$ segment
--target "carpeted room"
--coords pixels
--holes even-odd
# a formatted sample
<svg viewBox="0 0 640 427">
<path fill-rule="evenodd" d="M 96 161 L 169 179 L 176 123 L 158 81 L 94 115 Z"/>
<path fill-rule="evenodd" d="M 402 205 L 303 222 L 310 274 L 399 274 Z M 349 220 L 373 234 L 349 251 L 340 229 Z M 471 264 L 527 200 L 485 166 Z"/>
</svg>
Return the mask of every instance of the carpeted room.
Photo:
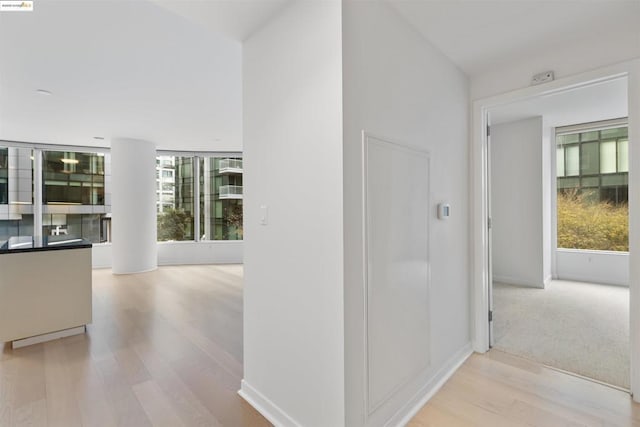
<svg viewBox="0 0 640 427">
<path fill-rule="evenodd" d="M 494 348 L 521 357 L 622 388 L 629 389 L 629 291 L 627 287 L 557 280 L 552 282 L 543 289 L 511 285 L 495 282 L 493 286 L 494 310 Z"/>
<path fill-rule="evenodd" d="M 627 80 L 623 78 L 495 109 L 491 129 L 491 191 L 493 295 L 493 348 L 553 367 L 626 389 L 630 387 L 629 291 L 628 160 Z"/>
</svg>

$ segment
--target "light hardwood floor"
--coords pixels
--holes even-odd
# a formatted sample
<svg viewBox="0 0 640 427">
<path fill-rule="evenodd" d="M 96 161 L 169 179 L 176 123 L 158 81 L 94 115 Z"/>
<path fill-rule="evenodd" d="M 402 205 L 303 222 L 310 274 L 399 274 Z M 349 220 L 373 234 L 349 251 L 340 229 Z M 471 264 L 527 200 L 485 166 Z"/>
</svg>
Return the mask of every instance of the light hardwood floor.
<svg viewBox="0 0 640 427">
<path fill-rule="evenodd" d="M 268 422 L 237 395 L 242 375 L 242 266 L 181 266 L 163 267 L 156 271 L 137 275 L 113 276 L 110 270 L 94 270 L 94 321 L 87 334 L 13 350 L 7 344 L 0 355 L 0 426 L 132 426 L 258 426 L 269 426 Z M 633 404 L 628 394 L 492 350 L 488 355 L 473 355 L 410 423 L 410 427 L 505 426 L 640 426 L 640 405 Z"/>
<path fill-rule="evenodd" d="M 163 267 L 153 272 L 135 275 L 113 276 L 110 270 L 95 270 L 93 274 L 93 322 L 86 335 L 67 338 L 13 350 L 6 344 L 0 356 L 0 426 L 132 426 L 270 426 L 267 421 L 237 395 L 242 375 L 242 266 L 195 266 Z"/>
<path fill-rule="evenodd" d="M 433 398 L 426 404 L 410 423 L 408 427 L 456 427 L 479 426 L 504 427 L 538 426 L 543 427 L 566 426 L 640 426 L 640 404 L 635 404 L 627 393 L 596 383 L 547 368 L 543 366 L 493 349 L 485 355 L 473 354 Z"/>
</svg>

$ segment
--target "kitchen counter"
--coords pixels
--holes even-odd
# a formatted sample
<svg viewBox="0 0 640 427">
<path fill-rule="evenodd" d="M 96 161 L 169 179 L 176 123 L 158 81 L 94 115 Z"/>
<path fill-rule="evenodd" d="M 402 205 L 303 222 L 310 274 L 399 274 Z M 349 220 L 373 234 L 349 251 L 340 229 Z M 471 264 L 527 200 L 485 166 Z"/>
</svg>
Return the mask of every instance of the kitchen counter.
<svg viewBox="0 0 640 427">
<path fill-rule="evenodd" d="M 45 251 L 67 249 L 90 248 L 92 247 L 92 243 L 86 239 L 63 236 L 44 237 L 42 243 L 36 243 L 32 236 L 21 236 L 19 237 L 12 237 L 6 241 L 0 243 L 0 254 Z"/>
<path fill-rule="evenodd" d="M 92 322 L 92 281 L 91 242 L 82 239 L 65 236 L 53 236 L 43 239 L 42 245 L 35 244 L 32 237 L 12 238 L 0 244 L 0 342 L 13 341 L 14 347 L 44 341 L 85 331 L 85 326 Z"/>
</svg>

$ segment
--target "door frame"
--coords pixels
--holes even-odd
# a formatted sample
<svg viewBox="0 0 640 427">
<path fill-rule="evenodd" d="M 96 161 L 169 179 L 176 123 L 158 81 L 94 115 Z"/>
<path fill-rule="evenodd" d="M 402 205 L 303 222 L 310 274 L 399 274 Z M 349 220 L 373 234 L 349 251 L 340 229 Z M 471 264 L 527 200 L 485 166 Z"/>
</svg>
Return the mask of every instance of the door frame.
<svg viewBox="0 0 640 427">
<path fill-rule="evenodd" d="M 470 221 L 471 235 L 472 342 L 474 351 L 483 353 L 489 350 L 489 309 L 490 261 L 489 204 L 487 119 L 489 110 L 494 107 L 541 96 L 550 95 L 600 82 L 626 77 L 628 82 L 629 158 L 629 185 L 635 189 L 640 189 L 640 145 L 637 154 L 633 142 L 640 144 L 640 58 L 559 79 L 542 85 L 523 88 L 502 94 L 472 101 L 471 114 L 470 161 L 471 217 Z M 630 191 L 629 196 L 629 241 L 630 339 L 631 392 L 635 401 L 640 402 L 640 332 L 640 191 Z"/>
</svg>

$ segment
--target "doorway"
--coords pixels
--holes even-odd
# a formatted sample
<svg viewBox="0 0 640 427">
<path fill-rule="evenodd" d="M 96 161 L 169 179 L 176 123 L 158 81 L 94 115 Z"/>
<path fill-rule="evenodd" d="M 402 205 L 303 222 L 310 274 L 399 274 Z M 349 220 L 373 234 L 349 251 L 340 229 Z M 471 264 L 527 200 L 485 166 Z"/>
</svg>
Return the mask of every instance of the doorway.
<svg viewBox="0 0 640 427">
<path fill-rule="evenodd" d="M 480 182 L 476 182 L 474 205 L 476 211 L 474 227 L 475 241 L 475 284 L 474 288 L 475 322 L 475 350 L 482 352 L 488 350 L 490 339 L 495 340 L 498 336 L 490 336 L 491 327 L 486 315 L 490 305 L 490 291 L 494 276 L 491 271 L 489 244 L 499 216 L 503 211 L 490 208 L 489 191 L 491 184 L 488 168 L 490 161 L 489 144 L 493 145 L 495 134 L 499 108 L 515 113 L 517 109 L 513 108 L 515 103 L 526 101 L 546 102 L 554 97 L 581 90 L 604 85 L 617 80 L 625 79 L 632 73 L 635 77 L 630 78 L 628 93 L 637 84 L 632 63 L 626 66 L 590 73 L 562 81 L 553 82 L 543 89 L 533 87 L 474 103 L 474 124 L 475 128 L 473 152 L 476 178 L 484 178 Z M 558 277 L 555 252 L 557 241 L 550 233 L 539 233 L 536 241 L 538 264 L 535 279 L 532 283 L 514 283 L 522 287 L 533 284 L 537 289 L 552 289 L 551 280 Z M 556 209 L 554 198 L 549 197 L 548 218 L 540 216 L 535 220 L 541 229 L 556 230 L 555 218 L 551 218 L 551 212 Z M 551 134 L 551 128 L 561 127 L 559 122 L 550 127 L 547 120 L 541 130 L 548 129 L 548 158 L 556 159 L 555 134 Z M 637 132 L 635 119 L 639 109 L 635 102 L 629 102 L 630 136 Z M 556 188 L 551 186 L 551 180 L 555 185 L 556 177 L 550 172 L 557 167 L 548 162 L 548 170 L 539 174 L 549 177 L 546 192 L 555 196 Z M 510 236 L 517 244 L 508 255 L 513 256 L 522 251 L 522 241 L 530 242 L 535 239 L 517 238 Z M 637 274 L 632 266 L 630 274 L 630 296 L 632 307 L 636 298 L 634 276 Z M 508 195 L 514 201 L 528 192 L 524 188 L 517 192 L 512 190 Z M 523 166 L 517 163 L 517 157 L 511 157 L 511 166 L 516 166 L 519 174 L 523 172 Z M 530 329 L 521 335 L 522 340 L 535 335 L 535 329 Z M 521 150 L 518 155 L 529 163 L 531 156 Z M 490 138 L 485 132 L 490 118 L 492 122 Z M 527 119 L 532 117 L 511 117 L 511 123 Z M 630 228 L 632 235 L 635 231 L 633 216 L 630 220 Z M 504 272 L 496 271 L 503 278 L 515 278 Z M 632 248 L 628 256 L 632 262 L 636 255 Z M 633 391 L 632 379 L 626 383 Z M 632 338 L 631 352 L 635 354 L 634 343 Z M 589 120 L 581 119 L 572 123 L 583 123 Z M 498 249 L 494 247 L 494 256 L 500 254 Z M 538 181 L 540 192 L 544 190 L 543 185 Z M 494 329 L 496 324 L 496 313 L 493 314 Z M 517 265 L 517 259 L 510 264 Z M 632 195 L 630 205 L 634 204 Z M 493 187 L 490 194 L 495 194 Z M 635 317 L 632 310 L 630 317 Z M 489 313 L 490 320 L 493 313 Z M 567 121 L 565 125 L 573 122 Z"/>
<path fill-rule="evenodd" d="M 623 77 L 543 97 L 538 97 L 490 109 L 491 128 L 489 162 L 491 229 L 491 293 L 493 300 L 492 346 L 502 351 L 625 389 L 629 389 L 629 359 L 628 280 L 615 281 L 617 276 L 625 277 L 628 270 L 628 187 L 627 78 Z M 581 273 L 594 263 L 599 264 L 591 276 Z"/>
</svg>

